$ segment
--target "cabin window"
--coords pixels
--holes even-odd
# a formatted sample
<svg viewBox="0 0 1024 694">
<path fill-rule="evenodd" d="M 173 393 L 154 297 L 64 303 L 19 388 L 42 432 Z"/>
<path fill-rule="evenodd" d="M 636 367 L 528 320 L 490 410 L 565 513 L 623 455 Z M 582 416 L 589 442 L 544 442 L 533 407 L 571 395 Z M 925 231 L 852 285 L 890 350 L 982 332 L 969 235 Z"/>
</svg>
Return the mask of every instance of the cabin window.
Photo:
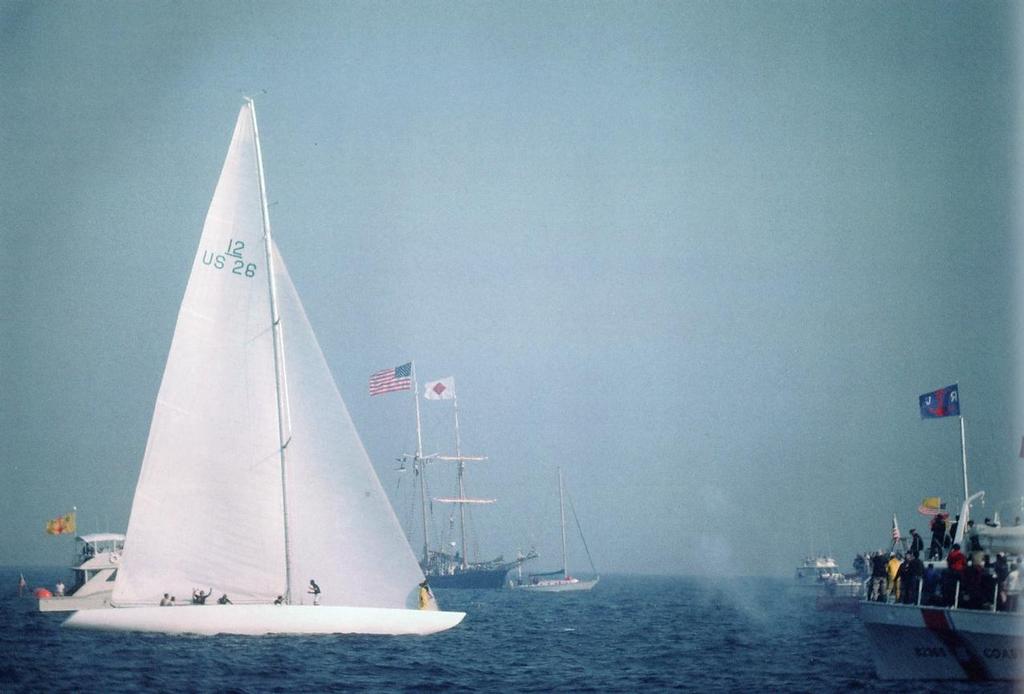
<svg viewBox="0 0 1024 694">
<path fill-rule="evenodd" d="M 116 569 L 106 578 L 106 582 L 113 582 L 116 578 L 117 571 Z"/>
</svg>

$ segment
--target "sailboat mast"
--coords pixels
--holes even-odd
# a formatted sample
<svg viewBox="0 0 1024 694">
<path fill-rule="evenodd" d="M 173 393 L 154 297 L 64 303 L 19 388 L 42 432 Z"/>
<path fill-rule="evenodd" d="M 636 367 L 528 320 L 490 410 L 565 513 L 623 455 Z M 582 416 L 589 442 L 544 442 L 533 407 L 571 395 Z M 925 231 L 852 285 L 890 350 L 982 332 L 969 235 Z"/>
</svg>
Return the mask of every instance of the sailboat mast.
<svg viewBox="0 0 1024 694">
<path fill-rule="evenodd" d="M 411 373 L 413 381 L 413 393 L 415 405 L 417 442 L 414 464 L 419 476 L 421 500 L 421 506 L 423 537 L 423 569 L 425 573 L 429 563 L 428 531 L 427 518 L 427 500 L 424 463 L 423 458 L 421 424 L 418 385 L 415 373 L 415 364 L 413 360 L 411 368 Z"/>
<path fill-rule="evenodd" d="M 457 471 L 459 498 L 461 500 L 465 500 L 466 496 L 464 486 L 464 476 L 465 462 L 461 455 L 461 446 L 458 415 L 457 394 L 453 396 L 456 456 L 458 459 L 458 466 Z M 460 519 L 460 546 L 462 555 L 461 566 L 465 570 L 468 566 L 466 540 L 465 502 L 463 501 L 459 503 Z"/>
<path fill-rule="evenodd" d="M 560 518 L 561 524 L 562 559 L 563 567 L 563 578 L 568 579 L 565 521 L 563 493 L 563 484 L 561 467 L 558 468 L 559 490 Z"/>
<path fill-rule="evenodd" d="M 259 183 L 262 219 L 272 323 L 277 415 L 278 424 L 283 516 L 285 577 L 286 581 L 284 598 L 286 603 L 290 605 L 292 597 L 291 558 L 288 523 L 288 504 L 286 462 L 286 448 L 290 440 L 291 430 L 290 409 L 288 403 L 287 383 L 284 356 L 284 338 L 279 312 L 273 262 L 272 241 L 264 171 L 254 101 L 250 98 L 246 98 L 249 108 L 252 123 Z"/>
</svg>

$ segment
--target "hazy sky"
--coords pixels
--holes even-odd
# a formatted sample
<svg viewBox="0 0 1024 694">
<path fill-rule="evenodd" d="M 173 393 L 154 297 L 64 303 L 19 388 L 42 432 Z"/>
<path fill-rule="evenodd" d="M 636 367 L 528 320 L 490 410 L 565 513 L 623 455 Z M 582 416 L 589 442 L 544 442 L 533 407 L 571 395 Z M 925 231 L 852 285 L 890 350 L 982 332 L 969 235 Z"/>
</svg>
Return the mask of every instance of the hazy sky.
<svg viewBox="0 0 1024 694">
<path fill-rule="evenodd" d="M 157 390 L 195 248 L 243 95 L 256 96 L 275 236 L 347 405 L 403 522 L 409 515 L 394 457 L 414 447 L 413 403 L 406 393 L 369 399 L 366 380 L 373 371 L 414 359 L 420 380 L 455 376 L 465 452 L 490 456 L 471 470 L 469 493 L 499 500 L 474 512 L 475 546 L 488 557 L 535 546 L 556 566 L 557 466 L 562 466 L 598 569 L 608 572 L 785 574 L 809 551 L 830 548 L 848 565 L 855 552 L 884 545 L 894 511 L 904 530 L 928 523 L 915 509 L 923 496 L 963 497 L 957 421 L 920 421 L 917 395 L 958 381 L 966 422 L 971 487 L 989 492 L 982 514 L 1014 515 L 1021 497 L 1020 267 L 1018 26 L 1013 5 L 993 2 L 357 3 L 4 2 L 0 2 L 0 209 L 3 215 L 0 278 L 0 564 L 63 563 L 71 540 L 43 535 L 44 520 L 78 506 L 81 531 L 125 529 Z M 451 448 L 445 403 L 423 404 L 428 452 Z M 453 494 L 439 478 L 432 494 Z"/>
</svg>

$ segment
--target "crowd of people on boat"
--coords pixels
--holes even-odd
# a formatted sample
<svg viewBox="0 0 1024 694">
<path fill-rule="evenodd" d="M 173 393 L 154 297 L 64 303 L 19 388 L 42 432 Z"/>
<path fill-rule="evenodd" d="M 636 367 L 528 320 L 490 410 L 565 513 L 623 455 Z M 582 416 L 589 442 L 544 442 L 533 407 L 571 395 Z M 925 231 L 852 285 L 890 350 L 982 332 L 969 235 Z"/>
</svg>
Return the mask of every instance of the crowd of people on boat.
<svg viewBox="0 0 1024 694">
<path fill-rule="evenodd" d="M 194 588 L 192 594 L 191 603 L 194 605 L 205 605 L 207 599 L 213 595 L 212 587 L 206 592 Z M 177 606 L 176 597 L 165 592 L 159 604 L 161 606 Z M 217 600 L 217 604 L 232 604 L 226 593 Z"/>
<path fill-rule="evenodd" d="M 931 537 L 928 553 L 928 560 L 942 560 L 949 553 L 960 523 L 960 516 L 956 514 L 955 519 L 950 520 L 948 514 L 942 513 L 934 517 L 929 526 Z M 982 551 L 977 528 L 973 520 L 969 520 L 965 528 L 964 537 L 969 553 L 973 553 Z M 923 539 L 912 528 L 910 551 L 923 552 Z M 985 517 L 984 525 L 988 527 L 1000 527 L 1000 522 Z M 1013 526 L 1021 526 L 1021 518 L 1016 516 Z"/>
<path fill-rule="evenodd" d="M 879 551 L 857 556 L 855 566 L 868 581 L 867 599 L 873 601 L 923 605 L 1004 611 L 1017 611 L 1019 593 L 1024 585 L 1020 558 L 1012 563 L 1003 552 L 997 553 L 994 559 L 979 548 L 965 554 L 958 543 L 953 543 L 945 557 L 945 566 L 937 566 L 931 557 L 927 563 L 920 558 L 920 545 L 912 540 L 917 534 L 912 531 L 911 547 L 905 555 L 899 551 Z"/>
</svg>

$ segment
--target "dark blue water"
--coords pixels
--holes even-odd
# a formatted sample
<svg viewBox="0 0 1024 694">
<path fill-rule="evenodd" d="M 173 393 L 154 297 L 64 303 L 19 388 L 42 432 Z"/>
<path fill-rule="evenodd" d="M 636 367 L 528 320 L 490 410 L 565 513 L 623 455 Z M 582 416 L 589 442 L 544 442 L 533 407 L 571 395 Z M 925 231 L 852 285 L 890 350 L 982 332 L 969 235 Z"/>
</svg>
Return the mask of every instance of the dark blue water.
<svg viewBox="0 0 1024 694">
<path fill-rule="evenodd" d="M 557 595 L 501 591 L 437 591 L 444 608 L 468 612 L 465 621 L 452 631 L 427 637 L 178 637 L 77 632 L 59 628 L 64 615 L 38 613 L 34 599 L 16 597 L 17 572 L 0 571 L 0 692 L 122 692 L 142 690 L 216 692 L 377 691 L 656 691 L 663 690 L 812 692 L 850 690 L 901 692 L 1012 691 L 1009 685 L 886 682 L 876 679 L 865 632 L 854 615 L 817 612 L 806 596 L 779 579 L 732 579 L 716 581 L 692 578 L 608 576 L 590 593 Z M 51 584 L 58 571 L 25 571 L 31 585 Z"/>
</svg>

